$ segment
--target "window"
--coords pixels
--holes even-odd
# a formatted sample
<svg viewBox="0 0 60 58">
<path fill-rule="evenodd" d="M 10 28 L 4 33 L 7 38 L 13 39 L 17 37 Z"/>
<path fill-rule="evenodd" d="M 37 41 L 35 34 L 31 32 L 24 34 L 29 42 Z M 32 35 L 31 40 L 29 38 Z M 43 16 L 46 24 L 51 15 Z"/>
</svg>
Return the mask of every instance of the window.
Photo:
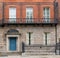
<svg viewBox="0 0 60 58">
<path fill-rule="evenodd" d="M 32 32 L 28 32 L 26 35 L 26 44 L 30 45 L 34 43 L 33 34 Z"/>
<path fill-rule="evenodd" d="M 43 9 L 43 12 L 44 22 L 50 22 L 50 9 L 46 7 L 46 8 Z"/>
<path fill-rule="evenodd" d="M 33 8 L 26 8 L 26 22 L 32 22 L 33 14 Z"/>
<path fill-rule="evenodd" d="M 16 22 L 16 8 L 9 8 L 9 22 Z"/>
<path fill-rule="evenodd" d="M 44 36 L 44 41 L 43 39 L 44 45 L 50 45 L 51 41 L 50 43 L 50 33 L 49 32 L 45 32 L 43 38 Z"/>
</svg>

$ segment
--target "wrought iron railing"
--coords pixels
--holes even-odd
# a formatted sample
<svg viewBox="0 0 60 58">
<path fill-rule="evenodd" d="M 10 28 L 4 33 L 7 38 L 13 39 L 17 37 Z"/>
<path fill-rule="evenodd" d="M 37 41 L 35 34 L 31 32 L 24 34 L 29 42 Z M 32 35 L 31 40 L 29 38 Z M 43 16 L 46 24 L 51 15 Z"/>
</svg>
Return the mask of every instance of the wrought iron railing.
<svg viewBox="0 0 60 58">
<path fill-rule="evenodd" d="M 55 7 L 57 7 L 55 2 L 1 2 L 0 5 L 1 3 L 0 8 L 1 13 L 0 11 L 0 13 L 2 17 L 1 23 L 2 22 L 7 24 L 7 23 L 11 24 L 9 23 L 13 24 L 14 22 L 14 24 L 18 23 L 16 24 L 21 23 L 25 23 L 23 24 L 28 23 L 35 23 L 33 24 L 38 23 L 38 24 L 41 23 L 57 23 L 57 14 L 56 16 L 57 12 L 56 14 L 57 11 L 54 9 L 58 9 Z M 9 21 L 9 18 L 6 18 L 5 14 L 5 10 L 6 8 L 5 7 L 9 5 L 15 5 L 19 6 L 20 12 L 20 18 L 16 18 L 14 19 L 18 19 L 16 21 Z M 37 9 L 37 18 L 32 18 L 32 20 L 28 20 L 28 18 L 26 21 L 26 18 L 23 18 L 23 6 L 27 6 L 25 5 L 30 5 L 35 7 L 36 5 Z M 54 14 L 54 16 L 53 14 L 54 18 L 47 18 L 47 20 L 46 20 L 42 18 L 40 18 L 40 11 L 41 5 L 46 5 L 53 6 L 53 9 L 52 10 Z M 15 20 L 13 19 L 15 18 L 10 18 L 12 19 Z M 51 20 L 48 20 L 49 19 Z"/>
<path fill-rule="evenodd" d="M 4 24 L 10 24 L 8 23 L 13 24 L 24 24 L 22 23 L 26 24 L 24 23 L 28 24 L 32 23 L 31 24 L 33 23 L 34 25 L 35 23 L 38 24 L 45 24 L 43 23 L 48 24 L 53 23 L 54 24 L 55 23 L 56 25 L 57 21 L 57 20 L 52 19 L 54 18 L 30 18 L 32 19 L 24 18 L 12 18 L 8 19 L 10 18 L 5 18 L 3 21 Z"/>
</svg>

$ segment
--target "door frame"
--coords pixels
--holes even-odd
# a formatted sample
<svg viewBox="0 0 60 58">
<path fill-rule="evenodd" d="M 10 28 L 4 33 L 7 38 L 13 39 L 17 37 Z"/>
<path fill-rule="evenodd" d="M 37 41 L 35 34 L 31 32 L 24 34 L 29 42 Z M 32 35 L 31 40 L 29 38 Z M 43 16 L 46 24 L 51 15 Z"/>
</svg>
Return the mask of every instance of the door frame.
<svg viewBox="0 0 60 58">
<path fill-rule="evenodd" d="M 20 44 L 19 35 L 7 35 L 6 38 L 6 46 L 7 52 L 19 52 L 20 50 Z M 17 37 L 17 46 L 16 44 L 17 48 L 16 46 L 16 51 L 10 51 L 9 48 L 9 37 Z"/>
</svg>

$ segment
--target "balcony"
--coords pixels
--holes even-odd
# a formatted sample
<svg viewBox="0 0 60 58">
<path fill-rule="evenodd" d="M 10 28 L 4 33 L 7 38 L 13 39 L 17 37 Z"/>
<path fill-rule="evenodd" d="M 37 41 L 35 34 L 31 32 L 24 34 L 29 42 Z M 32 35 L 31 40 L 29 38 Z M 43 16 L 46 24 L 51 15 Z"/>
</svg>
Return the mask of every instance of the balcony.
<svg viewBox="0 0 60 58">
<path fill-rule="evenodd" d="M 2 2 L 2 3 L 0 3 L 2 5 L 0 6 L 0 10 L 1 11 L 0 14 L 1 14 L 1 17 L 2 19 L 0 20 L 0 26 L 1 24 L 27 24 L 28 25 L 29 24 L 29 25 L 32 25 L 32 24 L 46 24 L 47 26 L 48 24 L 57 24 L 59 22 L 57 21 L 57 4 L 55 2 L 5 2 L 4 3 Z M 16 6 L 17 9 L 19 9 L 17 10 L 19 14 L 18 15 L 19 18 L 10 18 L 10 19 L 9 18 L 7 18 L 9 15 L 8 12 L 6 10 L 9 9 L 9 6 L 13 5 L 13 7 Z M 52 16 L 53 18 L 46 18 L 45 19 L 43 17 L 41 17 L 42 16 L 41 10 L 42 10 L 42 8 L 43 8 L 47 6 L 54 10 L 51 10 L 54 14 L 51 13 L 51 15 L 54 15 Z M 25 18 L 26 15 L 24 14 L 26 10 L 23 10 L 26 9 L 27 4 L 29 7 L 31 6 L 32 8 L 34 8 L 34 15 L 33 18 L 30 19 Z M 35 13 L 37 11 L 37 14 Z M 11 19 L 11 21 L 9 21 Z M 7 7 L 8 7 L 8 8 Z M 7 9 L 6 9 L 7 8 Z M 36 18 L 35 18 L 36 17 Z"/>
<path fill-rule="evenodd" d="M 37 19 L 39 18 L 33 18 L 29 19 L 25 18 L 12 18 L 8 19 L 10 18 L 6 18 L 3 20 L 3 24 L 29 24 L 27 25 L 36 24 L 47 24 L 45 25 L 50 24 L 57 24 L 57 20 L 50 18 L 44 18 L 46 19 L 42 18 Z"/>
</svg>

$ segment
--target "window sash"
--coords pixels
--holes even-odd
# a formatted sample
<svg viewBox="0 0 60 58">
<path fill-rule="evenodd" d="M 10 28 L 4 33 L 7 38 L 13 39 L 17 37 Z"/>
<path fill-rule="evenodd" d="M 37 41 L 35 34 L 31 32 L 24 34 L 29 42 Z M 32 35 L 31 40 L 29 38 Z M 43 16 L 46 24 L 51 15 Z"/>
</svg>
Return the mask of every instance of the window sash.
<svg viewBox="0 0 60 58">
<path fill-rule="evenodd" d="M 34 44 L 34 42 L 33 33 L 29 32 L 26 34 L 26 44 L 29 45 Z"/>
<path fill-rule="evenodd" d="M 15 21 L 16 21 L 16 8 L 9 8 L 9 21 L 12 21 L 10 22 Z"/>
<path fill-rule="evenodd" d="M 46 21 L 50 21 L 50 9 L 48 8 L 44 8 L 43 12 L 44 20 Z"/>
<path fill-rule="evenodd" d="M 44 37 L 43 35 L 44 39 L 43 37 L 44 41 L 43 39 L 44 45 L 50 45 L 51 44 L 51 40 L 50 36 L 51 38 L 50 33 L 44 33 Z"/>
<path fill-rule="evenodd" d="M 28 19 L 32 19 L 33 17 L 33 8 L 26 8 L 26 18 Z"/>
</svg>

